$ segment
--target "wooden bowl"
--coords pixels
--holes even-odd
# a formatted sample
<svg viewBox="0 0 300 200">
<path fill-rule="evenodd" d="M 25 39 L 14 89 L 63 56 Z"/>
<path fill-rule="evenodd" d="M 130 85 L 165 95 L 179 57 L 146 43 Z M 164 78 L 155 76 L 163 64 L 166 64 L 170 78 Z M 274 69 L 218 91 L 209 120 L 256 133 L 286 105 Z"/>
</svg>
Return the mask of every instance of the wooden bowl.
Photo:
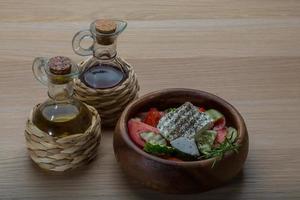
<svg viewBox="0 0 300 200">
<path fill-rule="evenodd" d="M 128 176 L 135 179 L 142 184 L 150 188 L 160 191 L 170 193 L 192 193 L 205 191 L 225 183 L 238 174 L 241 170 L 248 154 L 248 133 L 243 118 L 235 108 L 227 102 L 219 97 L 209 93 L 197 90 L 189 89 L 167 89 L 155 92 L 146 95 L 133 102 L 125 108 L 121 116 L 116 127 L 113 144 L 116 158 L 122 168 Z M 170 107 L 179 106 L 188 100 L 195 105 L 200 105 L 206 108 L 213 108 L 218 110 L 224 114 L 227 121 L 227 125 L 235 127 L 239 134 L 238 142 L 240 146 L 238 153 L 233 152 L 229 152 L 219 161 L 212 167 L 215 158 L 197 161 L 176 161 L 168 160 L 154 156 L 145 152 L 133 143 L 128 134 L 127 122 L 138 113 L 145 111 L 152 107 L 156 107 L 163 110 Z"/>
</svg>

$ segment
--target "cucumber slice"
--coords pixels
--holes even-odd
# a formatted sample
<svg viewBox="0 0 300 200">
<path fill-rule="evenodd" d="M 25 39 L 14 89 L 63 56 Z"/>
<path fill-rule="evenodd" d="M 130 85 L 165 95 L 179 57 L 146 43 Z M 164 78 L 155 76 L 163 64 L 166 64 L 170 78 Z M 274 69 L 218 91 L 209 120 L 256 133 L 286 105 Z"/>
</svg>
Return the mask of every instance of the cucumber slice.
<svg viewBox="0 0 300 200">
<path fill-rule="evenodd" d="M 229 127 L 227 130 L 228 132 L 226 136 L 227 140 L 228 139 L 233 143 L 237 140 L 238 134 L 236 129 L 232 127 Z"/>
<path fill-rule="evenodd" d="M 140 134 L 141 138 L 147 142 L 148 142 L 152 144 L 157 144 L 161 145 L 166 146 L 167 142 L 166 141 L 160 134 L 149 131 L 148 132 L 144 132 Z"/>
<path fill-rule="evenodd" d="M 214 141 L 217 135 L 217 131 L 211 130 L 206 130 L 205 132 L 199 133 L 195 135 L 195 140 L 197 144 L 197 146 L 200 152 L 205 155 L 209 153 L 211 150 L 214 143 Z"/>
<path fill-rule="evenodd" d="M 210 116 L 213 120 L 215 122 L 224 117 L 224 115 L 218 111 L 214 109 L 210 109 L 205 112 L 205 113 Z"/>
</svg>

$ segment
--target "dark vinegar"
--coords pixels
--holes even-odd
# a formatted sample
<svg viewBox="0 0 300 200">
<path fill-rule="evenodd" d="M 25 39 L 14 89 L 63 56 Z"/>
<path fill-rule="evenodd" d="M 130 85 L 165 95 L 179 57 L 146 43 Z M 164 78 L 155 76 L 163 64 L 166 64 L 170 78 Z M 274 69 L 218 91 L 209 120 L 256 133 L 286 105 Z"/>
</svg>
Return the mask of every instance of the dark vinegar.
<svg viewBox="0 0 300 200">
<path fill-rule="evenodd" d="M 81 81 L 85 83 L 88 86 L 93 88 L 100 89 L 111 88 L 121 83 L 125 77 L 125 74 L 118 68 L 112 65 L 104 64 L 98 64 L 91 67 L 90 67 L 82 73 L 80 77 Z"/>
</svg>

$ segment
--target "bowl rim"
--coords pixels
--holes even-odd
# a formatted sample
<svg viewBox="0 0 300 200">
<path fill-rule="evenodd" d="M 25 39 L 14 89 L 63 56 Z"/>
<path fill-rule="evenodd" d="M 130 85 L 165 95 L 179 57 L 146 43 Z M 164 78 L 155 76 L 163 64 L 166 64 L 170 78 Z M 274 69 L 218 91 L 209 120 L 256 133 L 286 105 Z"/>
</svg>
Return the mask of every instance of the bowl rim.
<svg viewBox="0 0 300 200">
<path fill-rule="evenodd" d="M 124 110 L 121 115 L 117 127 L 116 125 L 116 130 L 119 128 L 120 133 L 119 133 L 127 145 L 139 154 L 150 160 L 153 160 L 160 163 L 177 166 L 179 165 L 184 166 L 193 166 L 198 165 L 206 166 L 210 164 L 212 165 L 216 158 L 212 158 L 200 160 L 192 161 L 179 161 L 169 160 L 152 155 L 144 151 L 135 144 L 130 137 L 128 131 L 126 117 L 128 113 L 135 105 L 139 104 L 150 97 L 154 98 L 161 95 L 176 92 L 181 92 L 196 93 L 199 95 L 204 95 L 209 98 L 211 98 L 226 107 L 231 111 L 233 115 L 237 116 L 237 127 L 235 127 L 239 132 L 239 137 L 237 141 L 238 145 L 242 145 L 247 136 L 247 131 L 245 123 L 241 115 L 236 108 L 232 106 L 229 102 L 211 93 L 196 89 L 182 88 L 167 88 L 148 93 L 140 97 L 129 104 Z M 231 151 L 224 154 L 223 160 L 230 156 L 235 153 Z"/>
</svg>

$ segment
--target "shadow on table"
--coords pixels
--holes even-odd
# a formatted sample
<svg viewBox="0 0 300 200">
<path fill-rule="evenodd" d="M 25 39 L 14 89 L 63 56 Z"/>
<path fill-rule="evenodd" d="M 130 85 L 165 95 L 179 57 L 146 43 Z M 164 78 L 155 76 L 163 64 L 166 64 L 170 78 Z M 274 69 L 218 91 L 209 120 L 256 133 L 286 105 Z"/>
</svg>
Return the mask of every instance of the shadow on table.
<svg viewBox="0 0 300 200">
<path fill-rule="evenodd" d="M 241 172 L 240 172 L 238 176 L 228 183 L 224 185 L 206 192 L 193 194 L 166 194 L 147 189 L 141 186 L 137 183 L 130 180 L 125 176 L 127 175 L 122 175 L 122 179 L 124 180 L 125 184 L 127 184 L 132 193 L 131 196 L 133 197 L 132 199 L 155 200 L 159 200 L 161 199 L 166 200 L 170 199 L 175 200 L 187 200 L 192 199 L 190 200 L 201 199 L 209 200 L 220 199 L 229 199 L 231 200 L 240 199 L 242 193 L 243 187 L 243 179 L 244 175 L 243 171 Z"/>
</svg>

